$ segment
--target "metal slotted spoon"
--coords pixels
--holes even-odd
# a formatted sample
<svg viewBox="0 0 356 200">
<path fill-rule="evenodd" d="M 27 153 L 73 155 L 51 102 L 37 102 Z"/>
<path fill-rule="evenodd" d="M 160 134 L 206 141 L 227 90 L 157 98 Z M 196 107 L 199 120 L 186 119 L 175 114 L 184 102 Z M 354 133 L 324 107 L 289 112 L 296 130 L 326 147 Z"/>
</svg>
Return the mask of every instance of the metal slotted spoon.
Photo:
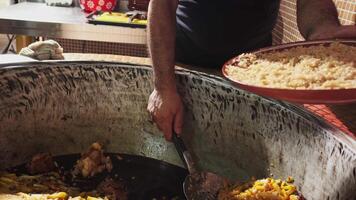
<svg viewBox="0 0 356 200">
<path fill-rule="evenodd" d="M 223 187 L 226 180 L 218 175 L 210 172 L 204 172 L 206 171 L 199 172 L 196 167 L 191 155 L 188 151 L 183 141 L 177 134 L 173 132 L 172 139 L 178 153 L 185 164 L 190 174 L 185 178 L 183 185 L 184 194 L 188 200 L 216 200 L 219 190 Z"/>
</svg>

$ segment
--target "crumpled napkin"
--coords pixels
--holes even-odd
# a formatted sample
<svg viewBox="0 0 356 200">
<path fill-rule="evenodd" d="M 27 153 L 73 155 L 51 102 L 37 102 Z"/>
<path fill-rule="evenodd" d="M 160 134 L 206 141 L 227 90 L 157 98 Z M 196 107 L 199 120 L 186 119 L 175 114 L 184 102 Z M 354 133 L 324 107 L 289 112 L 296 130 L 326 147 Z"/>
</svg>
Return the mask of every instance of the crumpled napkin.
<svg viewBox="0 0 356 200">
<path fill-rule="evenodd" d="M 39 60 L 63 60 L 64 58 L 63 53 L 63 49 L 59 44 L 59 43 L 53 40 L 47 40 L 45 41 L 41 41 L 35 42 L 31 44 L 27 47 L 20 49 L 22 50 L 18 53 L 21 55 L 30 57 Z"/>
<path fill-rule="evenodd" d="M 45 0 L 46 5 L 51 6 L 69 7 L 73 4 L 73 0 Z"/>
</svg>

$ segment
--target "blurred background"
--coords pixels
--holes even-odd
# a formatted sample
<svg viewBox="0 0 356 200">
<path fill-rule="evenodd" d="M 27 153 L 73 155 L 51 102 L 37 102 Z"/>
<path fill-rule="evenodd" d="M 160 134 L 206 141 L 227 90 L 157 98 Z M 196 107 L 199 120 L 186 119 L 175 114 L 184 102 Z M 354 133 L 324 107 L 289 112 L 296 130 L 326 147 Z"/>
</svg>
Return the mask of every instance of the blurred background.
<svg viewBox="0 0 356 200">
<path fill-rule="evenodd" d="M 143 57 L 148 57 L 146 45 L 141 41 L 145 41 L 145 34 L 144 33 L 140 35 L 134 34 L 128 34 L 127 37 L 131 38 L 131 43 L 119 42 L 105 42 L 101 41 L 60 38 L 53 38 L 60 43 L 66 52 L 77 53 L 95 53 L 108 54 L 123 55 Z M 273 33 L 273 43 L 278 44 L 299 41 L 303 40 L 303 38 L 298 31 L 296 21 L 296 0 L 282 0 L 280 6 L 279 17 Z M 356 2 L 353 0 L 334 0 L 338 10 L 340 20 L 342 24 L 347 25 L 355 24 L 356 18 Z M 15 3 L 28 2 L 45 2 L 45 0 L 0 0 L 0 9 Z M 119 10 L 124 12 L 128 10 L 129 3 L 141 2 L 138 0 L 130 2 L 128 0 L 121 0 L 117 2 L 115 10 Z M 0 49 L 3 49 L 6 45 L 10 37 L 5 34 L 0 34 Z M 73 0 L 72 6 L 79 7 L 80 5 L 79 0 Z M 15 45 L 11 50 L 16 50 Z M 147 1 L 141 1 L 142 2 L 149 2 Z"/>
</svg>

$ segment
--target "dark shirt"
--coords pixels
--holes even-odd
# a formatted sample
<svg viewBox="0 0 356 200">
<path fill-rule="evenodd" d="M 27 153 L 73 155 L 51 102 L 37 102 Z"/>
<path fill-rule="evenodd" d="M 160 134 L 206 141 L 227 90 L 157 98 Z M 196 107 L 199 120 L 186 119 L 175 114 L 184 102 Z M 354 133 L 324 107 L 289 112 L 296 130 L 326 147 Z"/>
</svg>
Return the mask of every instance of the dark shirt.
<svg viewBox="0 0 356 200">
<path fill-rule="evenodd" d="M 176 59 L 185 63 L 206 66 L 219 67 L 230 58 L 238 54 L 266 46 L 271 44 L 271 33 L 278 15 L 279 4 L 279 0 L 180 0 L 176 14 L 177 24 Z"/>
</svg>

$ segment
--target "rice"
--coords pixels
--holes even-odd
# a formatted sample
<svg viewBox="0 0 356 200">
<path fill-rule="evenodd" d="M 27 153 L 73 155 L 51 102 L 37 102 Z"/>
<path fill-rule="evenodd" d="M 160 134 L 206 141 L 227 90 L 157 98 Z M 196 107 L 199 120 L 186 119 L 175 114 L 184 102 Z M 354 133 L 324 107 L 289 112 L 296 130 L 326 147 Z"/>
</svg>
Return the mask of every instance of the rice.
<svg viewBox="0 0 356 200">
<path fill-rule="evenodd" d="M 261 53 L 257 54 L 251 53 L 242 54 L 235 59 L 231 64 L 227 66 L 226 70 L 228 77 L 234 80 L 245 84 L 263 87 L 290 89 L 345 89 L 356 88 L 356 47 L 334 42 L 328 46 L 318 45 L 307 47 L 296 47 L 281 51 L 274 51 L 266 53 Z"/>
<path fill-rule="evenodd" d="M 279 179 L 268 178 L 262 179 L 254 181 L 249 182 L 235 186 L 229 186 L 220 190 L 218 196 L 218 200 L 304 200 L 304 197 L 297 191 L 297 187 L 293 183 L 294 180 L 291 177 L 284 181 Z"/>
</svg>

